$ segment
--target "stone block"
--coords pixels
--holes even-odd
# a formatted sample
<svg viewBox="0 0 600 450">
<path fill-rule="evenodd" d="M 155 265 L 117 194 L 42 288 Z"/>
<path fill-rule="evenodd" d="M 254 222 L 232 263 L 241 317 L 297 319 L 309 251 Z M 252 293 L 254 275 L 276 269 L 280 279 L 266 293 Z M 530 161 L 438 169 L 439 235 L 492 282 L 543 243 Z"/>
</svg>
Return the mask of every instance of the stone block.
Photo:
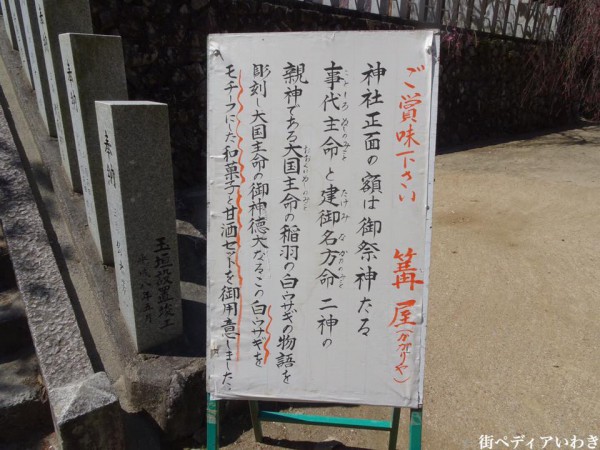
<svg viewBox="0 0 600 450">
<path fill-rule="evenodd" d="M 62 442 L 62 449 L 124 449 L 123 431 L 118 401 L 104 372 L 95 373 L 82 338 L 76 317 L 35 199 L 31 189 L 4 113 L 0 109 L 0 170 L 3 182 L 0 192 L 0 215 L 14 270 L 27 315 L 28 322 L 48 397 L 56 431 Z"/>
<path fill-rule="evenodd" d="M 60 52 L 59 35 L 65 33 L 93 33 L 89 0 L 35 0 L 36 9 L 46 67 L 50 88 L 51 97 L 61 157 L 64 169 L 71 186 L 75 192 L 82 192 L 81 182 L 70 114 L 69 102 L 62 65 L 62 60 Z"/>
<path fill-rule="evenodd" d="M 15 0 L 8 0 L 10 7 L 14 31 L 22 66 L 23 71 L 30 86 L 33 87 L 27 44 L 24 32 L 22 11 L 22 7 L 21 3 Z"/>
<path fill-rule="evenodd" d="M 57 137 L 55 121 L 53 113 L 51 98 L 40 33 L 36 14 L 35 0 L 22 0 L 21 9 L 23 20 L 23 30 L 26 39 L 32 78 L 38 107 L 41 117 L 45 125 L 49 135 L 53 137 Z"/>
<path fill-rule="evenodd" d="M 118 292 L 120 309 L 137 350 L 141 352 L 179 337 L 182 332 L 180 281 L 168 115 L 168 105 L 151 102 L 116 101 L 105 102 L 98 101 L 96 105 L 99 135 L 102 142 L 102 153 Z"/>
<path fill-rule="evenodd" d="M 87 378 L 65 386 L 49 390 L 48 394 L 53 406 L 52 410 L 55 427 L 59 432 L 62 450 L 97 449 L 123 449 L 125 445 L 121 412 L 117 398 L 113 392 L 110 382 L 105 372 L 100 372 L 92 375 Z"/>
<path fill-rule="evenodd" d="M 131 413 L 143 411 L 148 414 L 165 433 L 172 439 L 180 439 L 190 435 L 202 426 L 205 413 L 205 382 L 206 367 L 204 358 L 193 359 L 188 357 L 164 357 L 143 359 L 142 355 L 128 365 L 124 373 L 114 384 L 114 388 L 117 392 L 124 410 Z M 195 397 L 195 401 L 188 400 Z"/>
<path fill-rule="evenodd" d="M 3 19 L 7 36 L 11 45 L 14 50 L 18 50 L 17 42 L 16 38 L 15 33 L 10 6 L 8 0 L 0 0 L 0 7 L 1 5 Z"/>
<path fill-rule="evenodd" d="M 59 37 L 74 137 L 76 147 L 87 218 L 92 237 L 104 264 L 113 264 L 113 256 L 104 177 L 104 173 L 96 115 L 95 100 L 128 100 L 123 51 L 121 37 L 113 36 L 68 33 Z"/>
</svg>

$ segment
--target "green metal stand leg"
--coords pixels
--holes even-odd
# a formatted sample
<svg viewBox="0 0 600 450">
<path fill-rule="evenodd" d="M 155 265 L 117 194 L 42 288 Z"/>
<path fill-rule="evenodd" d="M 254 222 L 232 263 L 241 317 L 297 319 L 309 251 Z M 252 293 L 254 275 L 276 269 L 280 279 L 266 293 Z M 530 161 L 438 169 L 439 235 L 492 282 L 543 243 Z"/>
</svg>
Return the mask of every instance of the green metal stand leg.
<svg viewBox="0 0 600 450">
<path fill-rule="evenodd" d="M 261 422 L 259 416 L 259 406 L 257 401 L 249 401 L 250 413 L 256 442 L 261 443 L 263 442 L 263 438 L 262 427 Z"/>
<path fill-rule="evenodd" d="M 389 443 L 388 450 L 396 450 L 398 433 L 401 408 L 393 408 L 392 419 L 390 425 L 391 429 L 390 430 Z"/>
<path fill-rule="evenodd" d="M 207 450 L 219 450 L 219 405 L 218 401 L 211 399 L 210 394 L 207 394 Z"/>
<path fill-rule="evenodd" d="M 262 427 L 262 421 L 297 424 L 303 425 L 326 426 L 375 430 L 390 432 L 388 450 L 396 450 L 401 410 L 400 408 L 393 408 L 391 421 L 383 421 L 352 418 L 286 413 L 260 410 L 258 401 L 249 401 L 249 406 L 256 443 L 264 442 Z M 218 407 L 216 401 L 211 401 L 209 396 L 207 411 L 207 432 L 208 450 L 218 449 Z M 422 409 L 411 409 L 409 431 L 409 450 L 421 450 L 422 414 Z"/>
<path fill-rule="evenodd" d="M 410 423 L 409 432 L 409 450 L 421 450 L 422 421 L 422 409 L 411 409 Z"/>
</svg>

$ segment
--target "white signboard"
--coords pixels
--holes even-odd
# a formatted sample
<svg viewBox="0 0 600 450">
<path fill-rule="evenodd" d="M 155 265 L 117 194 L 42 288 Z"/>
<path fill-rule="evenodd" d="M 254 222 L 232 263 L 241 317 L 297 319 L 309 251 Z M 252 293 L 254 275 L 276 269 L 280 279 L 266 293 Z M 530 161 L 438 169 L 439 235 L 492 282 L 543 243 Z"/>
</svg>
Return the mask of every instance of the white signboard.
<svg viewBox="0 0 600 450">
<path fill-rule="evenodd" d="M 416 407 L 422 403 L 437 92 L 437 65 L 438 39 L 432 31 L 398 32 L 339 32 L 214 35 L 209 37 L 209 140 L 208 178 L 209 200 L 208 263 L 208 390 L 216 399 L 233 398 L 299 400 Z"/>
</svg>

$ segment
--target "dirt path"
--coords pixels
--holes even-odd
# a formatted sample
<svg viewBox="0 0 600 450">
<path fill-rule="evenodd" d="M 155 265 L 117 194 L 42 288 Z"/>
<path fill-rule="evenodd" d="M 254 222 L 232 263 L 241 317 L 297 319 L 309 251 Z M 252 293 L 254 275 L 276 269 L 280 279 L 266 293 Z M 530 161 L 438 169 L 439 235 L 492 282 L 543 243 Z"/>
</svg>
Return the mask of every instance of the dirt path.
<svg viewBox="0 0 600 450">
<path fill-rule="evenodd" d="M 480 449 L 480 435 L 494 436 L 494 448 L 542 449 L 545 437 L 582 439 L 586 449 L 589 436 L 600 434 L 600 127 L 591 127 L 440 156 L 436 160 L 430 311 L 426 366 L 423 443 L 426 450 Z M 222 424 L 227 449 L 276 448 L 387 448 L 386 433 L 273 424 L 263 427 L 271 445 L 257 445 L 245 414 Z M 386 408 L 362 407 L 337 407 L 333 408 L 292 408 L 299 412 L 386 419 L 391 411 Z M 403 413 L 398 448 L 406 448 L 407 413 Z M 553 440 L 546 449 L 559 448 Z"/>
</svg>

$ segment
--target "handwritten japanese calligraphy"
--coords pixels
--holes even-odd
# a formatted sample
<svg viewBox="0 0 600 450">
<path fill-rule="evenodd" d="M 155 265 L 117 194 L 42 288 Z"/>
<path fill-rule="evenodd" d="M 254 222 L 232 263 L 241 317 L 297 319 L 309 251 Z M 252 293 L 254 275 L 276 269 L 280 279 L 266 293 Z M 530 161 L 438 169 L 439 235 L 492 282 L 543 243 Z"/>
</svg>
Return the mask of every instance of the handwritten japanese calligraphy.
<svg viewBox="0 0 600 450">
<path fill-rule="evenodd" d="M 435 37 L 428 31 L 411 32 L 214 35 L 209 40 L 209 120 L 208 355 L 208 390 L 217 398 L 253 398 L 347 402 L 416 407 L 422 400 L 422 375 L 428 278 L 430 199 L 434 145 L 430 119 L 434 102 Z"/>
</svg>

